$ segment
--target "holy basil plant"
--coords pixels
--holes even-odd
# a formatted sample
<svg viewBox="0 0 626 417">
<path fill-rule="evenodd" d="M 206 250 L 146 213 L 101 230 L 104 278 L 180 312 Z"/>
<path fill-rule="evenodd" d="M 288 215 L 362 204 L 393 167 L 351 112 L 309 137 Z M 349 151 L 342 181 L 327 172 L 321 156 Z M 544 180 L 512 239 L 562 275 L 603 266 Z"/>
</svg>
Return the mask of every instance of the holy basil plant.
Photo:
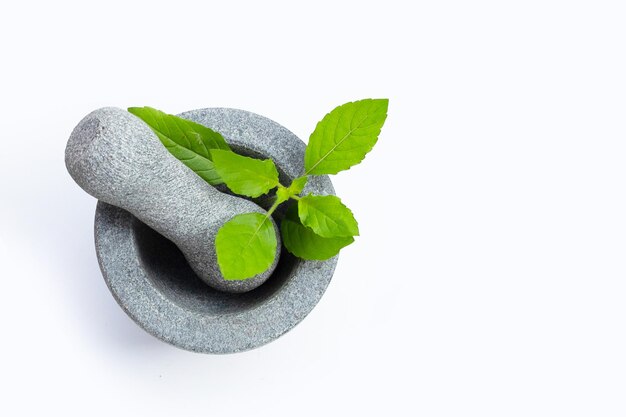
<svg viewBox="0 0 626 417">
<path fill-rule="evenodd" d="M 301 195 L 309 176 L 335 174 L 360 163 L 375 144 L 387 115 L 388 99 L 364 99 L 339 106 L 326 115 L 317 125 L 310 137 L 304 156 L 304 175 L 293 180 L 288 187 L 280 183 L 277 169 L 273 161 L 250 158 L 233 152 L 220 134 L 200 124 L 147 107 L 132 107 L 127 110 L 140 118 L 150 126 L 167 149 L 177 158 L 211 185 L 225 184 L 233 193 L 252 198 L 258 197 L 276 189 L 273 204 L 266 214 L 250 213 L 237 215 L 223 225 L 218 232 L 215 241 L 218 264 L 225 280 L 243 280 L 262 273 L 272 265 L 276 251 L 277 241 L 272 223 L 269 219 L 279 205 L 291 200 L 296 202 L 287 211 L 280 224 L 282 240 L 286 249 L 297 257 L 309 260 L 324 260 L 334 256 L 344 247 L 352 243 L 359 234 L 358 224 L 349 208 L 336 196 Z"/>
</svg>

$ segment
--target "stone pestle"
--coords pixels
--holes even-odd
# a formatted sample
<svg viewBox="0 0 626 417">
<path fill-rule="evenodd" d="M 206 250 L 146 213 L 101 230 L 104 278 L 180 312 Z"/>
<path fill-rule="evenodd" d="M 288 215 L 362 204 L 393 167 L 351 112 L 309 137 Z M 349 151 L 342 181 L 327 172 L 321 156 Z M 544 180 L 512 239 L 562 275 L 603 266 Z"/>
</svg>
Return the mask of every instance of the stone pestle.
<svg viewBox="0 0 626 417">
<path fill-rule="evenodd" d="M 215 289 L 235 293 L 245 292 L 256 288 L 269 278 L 276 266 L 280 252 L 280 235 L 272 218 L 278 242 L 276 255 L 272 266 L 265 272 L 249 279 L 237 281 L 226 281 L 219 270 L 215 248 L 215 237 L 220 227 L 237 214 L 253 212 L 266 213 L 262 208 L 247 200 L 220 192 L 206 182 L 170 154 L 149 127 L 140 119 L 124 110 L 116 108 L 103 108 L 94 111 L 85 117 L 74 129 L 68 141 L 65 153 L 66 166 L 73 179 L 89 194 L 104 202 L 124 209 L 177 245 L 198 277 Z"/>
</svg>

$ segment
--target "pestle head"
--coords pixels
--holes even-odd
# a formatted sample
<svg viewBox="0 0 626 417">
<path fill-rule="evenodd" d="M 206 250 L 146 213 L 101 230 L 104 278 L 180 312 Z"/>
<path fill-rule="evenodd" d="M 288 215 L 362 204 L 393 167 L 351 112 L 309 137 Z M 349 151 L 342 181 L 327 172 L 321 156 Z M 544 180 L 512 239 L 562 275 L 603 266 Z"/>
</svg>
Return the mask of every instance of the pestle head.
<svg viewBox="0 0 626 417">
<path fill-rule="evenodd" d="M 267 271 L 249 279 L 237 281 L 228 281 L 223 278 L 218 265 L 215 244 L 216 234 L 223 224 L 238 214 L 254 212 L 265 214 L 264 210 L 250 201 L 220 192 L 210 185 L 170 154 L 153 132 L 142 120 L 124 110 L 116 108 L 101 108 L 87 115 L 74 129 L 68 141 L 65 156 L 66 167 L 72 177 L 87 193 L 107 203 L 124 209 L 177 245 L 198 277 L 215 289 L 230 292 L 245 292 L 256 288 L 269 278 L 278 263 L 281 244 L 277 226 L 271 218 L 278 244 L 273 264 Z"/>
</svg>

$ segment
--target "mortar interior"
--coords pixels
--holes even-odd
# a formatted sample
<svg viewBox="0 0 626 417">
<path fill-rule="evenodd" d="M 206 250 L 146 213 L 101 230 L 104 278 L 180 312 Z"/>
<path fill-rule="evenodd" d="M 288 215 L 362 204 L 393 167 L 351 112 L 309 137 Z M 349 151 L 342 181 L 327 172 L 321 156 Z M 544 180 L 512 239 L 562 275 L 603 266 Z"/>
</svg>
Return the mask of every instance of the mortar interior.
<svg viewBox="0 0 626 417">
<path fill-rule="evenodd" d="M 290 276 L 292 271 L 301 261 L 282 248 L 278 265 L 268 280 L 257 288 L 247 292 L 238 294 L 222 292 L 211 288 L 196 276 L 186 261 L 181 251 L 170 241 L 143 223 L 133 216 L 132 226 L 133 234 L 141 263 L 154 287 L 164 296 L 183 309 L 193 311 L 203 315 L 212 315 L 219 316 L 253 308 L 257 305 L 273 297 L 285 283 Z M 258 158 L 265 158 L 265 156 L 241 147 L 231 145 L 234 151 L 243 155 Z M 284 203 L 274 214 L 273 218 L 278 226 L 288 203 Z M 291 179 L 281 169 L 276 161 L 281 183 L 288 185 Z M 267 197 L 258 199 L 250 199 L 266 209 L 272 204 Z M 224 187 L 218 187 L 219 191 L 228 192 Z"/>
</svg>

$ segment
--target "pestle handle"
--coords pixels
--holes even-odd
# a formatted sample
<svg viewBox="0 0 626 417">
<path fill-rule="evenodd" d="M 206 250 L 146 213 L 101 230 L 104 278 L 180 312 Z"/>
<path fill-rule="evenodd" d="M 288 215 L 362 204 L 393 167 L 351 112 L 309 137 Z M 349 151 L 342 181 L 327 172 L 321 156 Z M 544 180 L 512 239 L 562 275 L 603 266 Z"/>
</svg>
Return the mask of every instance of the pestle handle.
<svg viewBox="0 0 626 417">
<path fill-rule="evenodd" d="M 256 212 L 265 214 L 264 210 L 248 200 L 222 193 L 207 183 L 169 153 L 149 127 L 137 117 L 124 110 L 110 107 L 96 110 L 89 114 L 76 126 L 67 143 L 65 158 L 66 166 L 71 176 L 86 192 L 100 200 L 127 210 L 143 222 L 176 244 L 198 276 L 214 288 L 231 292 L 243 292 L 257 287 L 270 276 L 278 261 L 280 244 L 272 267 L 266 272 L 242 281 L 225 281 L 219 270 L 214 242 L 218 230 L 227 221 L 237 214 Z"/>
</svg>

